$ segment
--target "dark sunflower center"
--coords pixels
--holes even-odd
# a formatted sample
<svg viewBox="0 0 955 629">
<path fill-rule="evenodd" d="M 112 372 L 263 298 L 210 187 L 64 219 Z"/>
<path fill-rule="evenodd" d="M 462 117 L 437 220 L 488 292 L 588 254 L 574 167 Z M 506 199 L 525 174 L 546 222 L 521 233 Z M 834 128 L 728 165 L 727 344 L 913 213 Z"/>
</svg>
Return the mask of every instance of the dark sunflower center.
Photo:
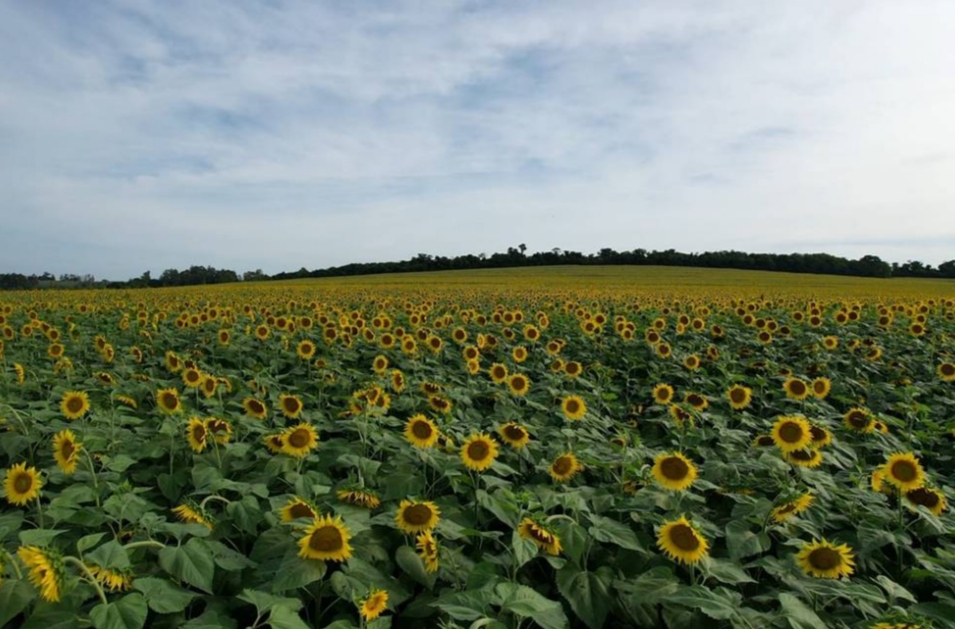
<svg viewBox="0 0 955 629">
<path fill-rule="evenodd" d="M 432 517 L 432 510 L 428 505 L 422 504 L 415 504 L 404 510 L 403 517 L 404 521 L 409 524 L 415 526 L 422 526 L 428 523 Z"/>
<path fill-rule="evenodd" d="M 261 403 L 253 400 L 249 402 L 248 406 L 250 411 L 255 414 L 259 414 L 264 411 L 263 407 Z"/>
<path fill-rule="evenodd" d="M 572 374 L 576 374 L 579 370 L 579 366 L 575 363 L 569 363 L 566 367 L 566 369 L 567 373 Z"/>
<path fill-rule="evenodd" d="M 543 544 L 549 544 L 552 542 L 553 538 L 551 534 L 535 525 L 528 525 L 527 530 L 532 539 Z"/>
<path fill-rule="evenodd" d="M 66 406 L 68 410 L 72 413 L 78 413 L 82 410 L 83 406 L 83 400 L 79 397 L 72 397 L 67 400 Z"/>
<path fill-rule="evenodd" d="M 469 444 L 467 450 L 468 456 L 473 460 L 478 461 L 482 461 L 488 457 L 490 450 L 489 445 L 482 440 L 476 441 Z"/>
<path fill-rule="evenodd" d="M 915 466 L 911 462 L 902 460 L 904 461 L 896 461 L 892 466 L 891 471 L 893 477 L 903 482 L 910 482 L 916 479 L 917 475 L 917 471 Z"/>
<path fill-rule="evenodd" d="M 820 394 L 826 392 L 826 385 L 823 381 L 818 381 L 813 384 L 813 388 L 815 392 Z"/>
<path fill-rule="evenodd" d="M 425 421 L 418 420 L 412 426 L 412 434 L 419 439 L 425 440 L 430 438 L 433 433 L 431 426 Z"/>
<path fill-rule="evenodd" d="M 166 408 L 175 408 L 178 404 L 178 399 L 173 395 L 169 393 L 164 393 L 161 401 L 162 405 Z"/>
<path fill-rule="evenodd" d="M 568 400 L 565 405 L 566 411 L 571 414 L 575 414 L 580 410 L 580 406 L 578 400 Z"/>
<path fill-rule="evenodd" d="M 806 387 L 804 383 L 800 381 L 791 381 L 789 387 L 789 389 L 792 394 L 798 396 L 803 395 L 806 391 Z"/>
<path fill-rule="evenodd" d="M 693 406 L 701 406 L 703 403 L 703 398 L 696 394 L 692 394 L 688 396 L 687 401 Z"/>
<path fill-rule="evenodd" d="M 571 472 L 573 468 L 573 462 L 570 457 L 562 456 L 555 461 L 553 465 L 553 471 L 558 475 L 565 475 Z"/>
<path fill-rule="evenodd" d="M 289 513 L 293 519 L 301 518 L 314 517 L 315 515 L 314 511 L 307 504 L 301 503 L 296 503 L 290 508 Z"/>
<path fill-rule="evenodd" d="M 700 546 L 700 541 L 695 531 L 689 526 L 685 524 L 678 524 L 669 530 L 669 537 L 672 544 L 682 551 L 689 552 L 696 551 Z"/>
<path fill-rule="evenodd" d="M 196 441 L 201 442 L 205 440 L 206 436 L 206 429 L 202 426 L 196 426 L 193 430 L 193 436 Z"/>
<path fill-rule="evenodd" d="M 907 492 L 906 495 L 909 501 L 917 505 L 921 505 L 931 509 L 937 506 L 940 501 L 939 496 L 933 491 L 923 488 L 918 489 Z"/>
<path fill-rule="evenodd" d="M 187 372 L 187 380 L 190 382 L 197 382 L 199 379 L 199 373 L 194 371 L 191 371 Z M 108 376 L 104 376 L 104 380 L 108 378 Z"/>
<path fill-rule="evenodd" d="M 289 434 L 288 441 L 291 446 L 295 448 L 302 448 L 308 446 L 311 440 L 311 437 L 308 431 L 304 429 L 298 429 Z"/>
<path fill-rule="evenodd" d="M 865 427 L 868 423 L 868 419 L 866 415 L 860 412 L 856 411 L 851 413 L 848 418 L 849 423 L 855 428 L 860 429 Z"/>
<path fill-rule="evenodd" d="M 793 512 L 797 508 L 797 504 L 793 502 L 790 502 L 781 507 L 777 510 L 777 514 L 784 515 Z"/>
<path fill-rule="evenodd" d="M 326 552 L 331 552 L 341 550 L 345 544 L 340 531 L 335 526 L 324 526 L 311 533 L 309 540 L 309 547 L 315 551 Z"/>
<path fill-rule="evenodd" d="M 524 431 L 521 427 L 513 425 L 509 425 L 504 428 L 504 433 L 506 437 L 514 441 L 518 441 L 523 439 L 525 435 Z"/>
<path fill-rule="evenodd" d="M 946 363 L 941 366 L 941 371 L 942 375 L 948 377 L 955 376 L 955 364 Z"/>
<path fill-rule="evenodd" d="M 816 442 L 825 440 L 826 436 L 826 432 L 821 428 L 813 425 L 810 429 L 812 441 Z"/>
<path fill-rule="evenodd" d="M 815 455 L 812 451 L 803 449 L 799 450 L 793 451 L 790 455 L 793 459 L 805 462 L 812 461 Z"/>
<path fill-rule="evenodd" d="M 759 437 L 757 441 L 758 445 L 763 446 L 770 446 L 774 444 L 773 439 L 769 436 L 763 436 Z"/>
<path fill-rule="evenodd" d="M 33 487 L 33 480 L 31 476 L 27 474 L 20 474 L 14 478 L 13 485 L 16 491 L 21 494 L 26 493 Z"/>
<path fill-rule="evenodd" d="M 741 389 L 733 389 L 730 393 L 730 398 L 732 402 L 739 404 L 745 402 L 746 396 L 745 390 Z"/>
<path fill-rule="evenodd" d="M 674 480 L 683 480 L 689 472 L 689 466 L 681 459 L 677 457 L 668 457 L 661 462 L 660 468 L 662 473 L 667 479 Z"/>
<path fill-rule="evenodd" d="M 297 412 L 300 407 L 299 403 L 296 399 L 292 398 L 286 398 L 284 401 L 284 406 L 286 411 L 293 414 Z"/>
<path fill-rule="evenodd" d="M 513 386 L 517 390 L 522 390 L 526 387 L 526 382 L 523 378 L 519 377 L 515 377 L 512 381 Z"/>
<path fill-rule="evenodd" d="M 787 443 L 797 443 L 804 438 L 803 428 L 798 424 L 793 422 L 787 422 L 780 427 L 779 434 L 782 440 Z"/>
<path fill-rule="evenodd" d="M 819 548 L 814 550 L 809 554 L 808 559 L 809 563 L 815 568 L 819 570 L 830 570 L 839 567 L 842 563 L 842 556 L 836 550 L 829 548 Z"/>
<path fill-rule="evenodd" d="M 60 451 L 61 455 L 65 460 L 69 461 L 73 456 L 76 450 L 74 443 L 69 440 L 65 440 L 62 445 Z"/>
</svg>

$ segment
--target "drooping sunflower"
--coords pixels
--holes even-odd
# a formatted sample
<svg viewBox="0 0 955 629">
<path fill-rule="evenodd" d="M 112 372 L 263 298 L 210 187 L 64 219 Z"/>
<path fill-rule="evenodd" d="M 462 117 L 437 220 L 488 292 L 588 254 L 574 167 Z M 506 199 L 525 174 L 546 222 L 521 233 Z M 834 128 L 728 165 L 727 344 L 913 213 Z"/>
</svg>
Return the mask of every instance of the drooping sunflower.
<svg viewBox="0 0 955 629">
<path fill-rule="evenodd" d="M 204 420 L 205 427 L 211 437 L 212 436 L 218 444 L 227 444 L 231 439 L 233 432 L 231 424 L 224 420 L 214 417 L 209 417 Z"/>
<path fill-rule="evenodd" d="M 520 536 L 533 542 L 541 549 L 551 555 L 555 556 L 560 554 L 562 550 L 560 539 L 554 532 L 550 530 L 542 523 L 529 517 L 525 517 L 519 525 L 518 532 Z"/>
<path fill-rule="evenodd" d="M 156 399 L 157 405 L 161 412 L 168 415 L 179 413 L 182 409 L 182 405 L 178 390 L 174 388 L 159 389 L 156 394 Z"/>
<path fill-rule="evenodd" d="M 196 507 L 189 504 L 182 504 L 172 509 L 172 511 L 178 519 L 186 523 L 198 524 L 204 526 L 210 530 L 214 528 L 211 520 Z"/>
<path fill-rule="evenodd" d="M 551 478 L 557 482 L 566 482 L 570 480 L 579 472 L 583 470 L 583 466 L 573 453 L 564 453 L 555 458 L 549 467 L 548 472 Z"/>
<path fill-rule="evenodd" d="M 919 461 L 912 452 L 904 453 L 900 452 L 891 455 L 883 467 L 884 479 L 889 483 L 901 491 L 908 492 L 921 488 L 925 482 L 925 474 Z"/>
<path fill-rule="evenodd" d="M 17 383 L 21 385 L 24 384 L 26 374 L 25 369 L 22 365 L 18 363 L 14 363 L 13 368 L 17 379 Z"/>
<path fill-rule="evenodd" d="M 399 529 L 410 536 L 434 529 L 440 520 L 440 509 L 431 501 L 414 501 L 405 499 L 401 501 L 395 518 L 395 522 Z"/>
<path fill-rule="evenodd" d="M 955 363 L 949 362 L 942 362 L 937 368 L 937 373 L 940 379 L 945 382 L 955 382 Z"/>
<path fill-rule="evenodd" d="M 831 390 L 832 383 L 828 378 L 822 377 L 814 379 L 811 384 L 812 395 L 818 399 L 823 399 L 827 397 Z"/>
<path fill-rule="evenodd" d="M 665 522 L 658 532 L 657 545 L 670 559 L 681 562 L 688 565 L 697 563 L 708 555 L 708 542 L 685 517 L 681 517 L 677 520 Z"/>
<path fill-rule="evenodd" d="M 508 389 L 513 395 L 522 396 L 528 392 L 530 387 L 530 380 L 525 374 L 512 374 L 507 380 Z"/>
<path fill-rule="evenodd" d="M 656 456 L 651 472 L 658 483 L 667 489 L 675 491 L 683 491 L 691 486 L 697 476 L 697 470 L 693 463 L 680 453 L 665 453 Z"/>
<path fill-rule="evenodd" d="M 400 393 L 404 390 L 406 385 L 404 375 L 402 371 L 396 369 L 391 372 L 391 386 L 392 390 L 396 393 Z"/>
<path fill-rule="evenodd" d="M 37 469 L 33 467 L 27 467 L 25 462 L 21 462 L 8 469 L 4 485 L 7 500 L 10 504 L 19 505 L 24 505 L 39 496 L 39 492 L 43 484 Z"/>
<path fill-rule="evenodd" d="M 53 450 L 54 458 L 59 468 L 67 475 L 71 475 L 75 472 L 77 464 L 77 456 L 80 450 L 81 446 L 76 440 L 74 433 L 69 430 L 62 430 L 55 435 L 53 441 Z"/>
<path fill-rule="evenodd" d="M 687 392 L 684 397 L 684 402 L 690 405 L 695 411 L 702 412 L 708 407 L 708 402 L 707 398 L 700 394 L 691 392 Z"/>
<path fill-rule="evenodd" d="M 375 509 L 379 507 L 381 503 L 379 496 L 375 493 L 363 487 L 351 487 L 338 490 L 335 494 L 339 500 L 348 504 L 368 509 Z"/>
<path fill-rule="evenodd" d="M 279 511 L 282 522 L 289 523 L 301 518 L 305 518 L 313 520 L 319 515 L 317 510 L 307 501 L 296 496 L 289 499 L 283 507 Z"/>
<path fill-rule="evenodd" d="M 564 397 L 561 403 L 561 408 L 566 419 L 571 420 L 579 420 L 583 419 L 587 411 L 587 407 L 585 402 L 582 397 L 575 395 L 569 395 Z"/>
<path fill-rule="evenodd" d="M 313 522 L 305 531 L 304 535 L 299 541 L 299 557 L 327 561 L 342 562 L 351 557 L 353 549 L 349 543 L 351 535 L 349 530 L 342 520 L 341 516 L 333 517 L 327 515 L 316 518 Z"/>
<path fill-rule="evenodd" d="M 523 448 L 530 441 L 530 436 L 526 428 L 514 422 L 510 422 L 502 426 L 498 429 L 498 433 L 504 442 L 516 450 Z"/>
<path fill-rule="evenodd" d="M 919 506 L 923 506 L 935 515 L 939 517 L 947 507 L 945 495 L 940 490 L 922 487 L 917 489 L 912 490 L 905 492 L 905 498 L 910 507 L 915 508 Z"/>
<path fill-rule="evenodd" d="M 800 449 L 785 453 L 784 456 L 787 462 L 800 467 L 804 467 L 812 469 L 820 466 L 823 459 L 823 455 L 818 449 L 810 448 Z"/>
<path fill-rule="evenodd" d="M 811 492 L 807 492 L 796 499 L 785 503 L 772 509 L 770 514 L 775 522 L 781 523 L 794 516 L 807 510 L 813 503 L 815 499 Z"/>
<path fill-rule="evenodd" d="M 871 433 L 874 429 L 874 420 L 871 414 L 867 409 L 856 407 L 846 412 L 843 417 L 845 425 L 852 431 L 864 433 Z"/>
<path fill-rule="evenodd" d="M 664 405 L 669 404 L 673 399 L 675 394 L 674 389 L 671 385 L 662 383 L 656 385 L 653 389 L 653 396 L 654 400 L 657 404 Z"/>
<path fill-rule="evenodd" d="M 430 573 L 438 572 L 439 566 L 439 562 L 440 548 L 431 531 L 429 530 L 418 535 L 416 539 L 416 547 L 419 555 L 424 563 L 426 571 Z"/>
<path fill-rule="evenodd" d="M 28 575 L 29 579 L 39 592 L 42 599 L 49 602 L 59 602 L 64 580 L 64 568 L 62 560 L 51 551 L 34 546 L 24 546 L 17 550 L 17 555 L 29 571 Z"/>
<path fill-rule="evenodd" d="M 279 406 L 283 415 L 290 419 L 295 419 L 299 417 L 303 410 L 303 403 L 299 396 L 290 394 L 281 394 L 279 398 Z"/>
<path fill-rule="evenodd" d="M 208 435 L 206 424 L 203 420 L 198 417 L 191 417 L 187 427 L 187 439 L 190 446 L 196 453 L 201 453 L 208 445 L 207 439 Z"/>
<path fill-rule="evenodd" d="M 108 569 L 95 565 L 88 566 L 92 576 L 97 580 L 103 588 L 110 592 L 122 592 L 127 591 L 132 587 L 133 577 L 131 570 L 118 570 Z"/>
<path fill-rule="evenodd" d="M 823 539 L 804 544 L 802 548 L 796 557 L 800 569 L 807 575 L 818 578 L 836 579 L 850 576 L 854 571 L 854 555 L 851 550 L 846 544 L 836 545 Z"/>
<path fill-rule="evenodd" d="M 319 440 L 317 432 L 310 424 L 302 422 L 295 426 L 290 427 L 282 433 L 282 439 L 283 443 L 282 452 L 291 456 L 298 458 L 302 458 L 306 456 L 317 447 Z"/>
<path fill-rule="evenodd" d="M 388 592 L 380 589 L 372 589 L 369 593 L 360 603 L 359 612 L 362 618 L 366 621 L 372 621 L 379 617 L 383 612 L 387 610 Z"/>
<path fill-rule="evenodd" d="M 243 400 L 242 405 L 248 416 L 258 419 L 265 419 L 268 411 L 266 404 L 262 401 L 253 397 L 247 397 Z"/>
<path fill-rule="evenodd" d="M 784 416 L 777 419 L 773 426 L 771 433 L 775 444 L 783 453 L 787 453 L 805 448 L 810 445 L 812 441 L 811 426 L 805 418 L 797 416 Z"/>
<path fill-rule="evenodd" d="M 75 420 L 80 418 L 88 412 L 90 408 L 90 404 L 88 394 L 84 392 L 74 391 L 67 391 L 63 396 L 60 405 L 61 412 L 67 420 Z"/>
<path fill-rule="evenodd" d="M 489 468 L 499 454 L 498 445 L 490 436 L 484 433 L 473 434 L 466 439 L 463 444 L 460 451 L 460 456 L 465 466 L 469 469 L 480 472 Z"/>
<path fill-rule="evenodd" d="M 430 448 L 437 442 L 439 431 L 430 419 L 422 414 L 416 414 L 410 418 L 406 424 L 404 432 L 406 439 L 414 446 L 418 448 Z"/>
<path fill-rule="evenodd" d="M 802 379 L 794 377 L 789 377 L 784 381 L 783 388 L 788 398 L 795 400 L 804 400 L 810 395 L 811 390 L 808 384 Z"/>
<path fill-rule="evenodd" d="M 428 397 L 429 406 L 436 412 L 444 414 L 450 414 L 453 408 L 453 402 L 448 398 L 437 395 L 433 395 Z"/>
<path fill-rule="evenodd" d="M 752 390 L 749 388 L 738 384 L 733 386 L 726 392 L 726 396 L 731 406 L 735 410 L 741 410 L 745 408 L 750 404 L 752 397 Z"/>
</svg>

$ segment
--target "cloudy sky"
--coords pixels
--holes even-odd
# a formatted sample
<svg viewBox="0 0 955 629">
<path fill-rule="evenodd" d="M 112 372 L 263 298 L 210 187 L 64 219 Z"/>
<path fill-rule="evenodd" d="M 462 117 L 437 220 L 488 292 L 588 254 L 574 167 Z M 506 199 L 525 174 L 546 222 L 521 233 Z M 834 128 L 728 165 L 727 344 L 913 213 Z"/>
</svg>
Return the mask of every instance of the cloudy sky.
<svg viewBox="0 0 955 629">
<path fill-rule="evenodd" d="M 600 248 L 827 252 L 854 257 L 872 253 L 892 261 L 918 259 L 935 264 L 955 255 L 955 2 L 926 0 L 757 2 L 751 1 L 492 2 L 124 1 L 72 2 L 0 2 L 0 272 L 94 273 L 98 278 L 120 279 L 195 264 L 267 272 L 406 258 L 421 252 L 444 255 L 501 251 L 524 242 L 530 251 L 559 248 L 590 252 Z"/>
</svg>

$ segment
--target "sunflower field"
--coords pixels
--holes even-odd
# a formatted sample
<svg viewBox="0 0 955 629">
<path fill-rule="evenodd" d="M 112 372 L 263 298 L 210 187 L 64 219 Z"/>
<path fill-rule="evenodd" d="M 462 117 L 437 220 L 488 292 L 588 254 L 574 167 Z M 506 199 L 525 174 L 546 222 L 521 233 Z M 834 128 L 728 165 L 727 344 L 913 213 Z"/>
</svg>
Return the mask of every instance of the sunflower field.
<svg viewBox="0 0 955 629">
<path fill-rule="evenodd" d="M 843 279 L 823 285 L 808 278 L 698 270 L 666 280 L 641 281 L 652 269 L 625 272 L 582 271 L 431 275 L 132 291 L 44 291 L 0 294 L 0 627 L 127 629 L 177 627 L 556 629 L 616 627 L 955 628 L 955 542 L 951 509 L 955 471 L 955 284 Z"/>
</svg>

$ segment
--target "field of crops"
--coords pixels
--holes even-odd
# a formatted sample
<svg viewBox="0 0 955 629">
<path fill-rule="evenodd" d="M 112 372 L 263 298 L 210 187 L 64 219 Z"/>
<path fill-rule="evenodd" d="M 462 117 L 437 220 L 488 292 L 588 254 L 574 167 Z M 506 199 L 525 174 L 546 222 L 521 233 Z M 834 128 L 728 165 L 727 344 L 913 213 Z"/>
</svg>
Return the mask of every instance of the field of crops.
<svg viewBox="0 0 955 629">
<path fill-rule="evenodd" d="M 868 280 L 731 271 L 589 268 L 445 273 L 145 291 L 1 293 L 0 303 L 0 627 L 105 629 L 255 627 L 542 629 L 620 627 L 955 628 L 955 542 L 950 504 L 955 486 L 955 284 L 938 281 Z"/>
</svg>

